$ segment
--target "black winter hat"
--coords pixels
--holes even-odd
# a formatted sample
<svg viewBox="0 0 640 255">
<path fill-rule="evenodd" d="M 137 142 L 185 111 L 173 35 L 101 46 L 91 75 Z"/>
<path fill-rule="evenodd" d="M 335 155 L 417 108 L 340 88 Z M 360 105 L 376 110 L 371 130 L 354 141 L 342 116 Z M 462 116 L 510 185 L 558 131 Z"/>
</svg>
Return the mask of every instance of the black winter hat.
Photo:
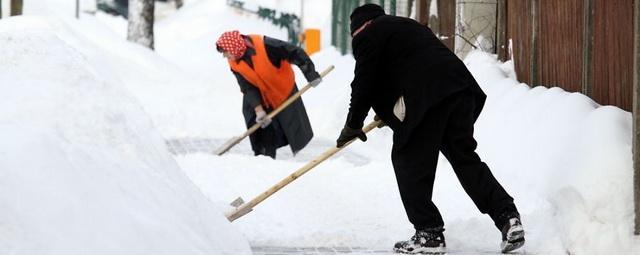
<svg viewBox="0 0 640 255">
<path fill-rule="evenodd" d="M 385 11 L 381 6 L 374 4 L 365 4 L 354 9 L 350 16 L 350 29 L 351 35 L 366 22 L 370 20 L 380 16 L 385 15 Z"/>
</svg>

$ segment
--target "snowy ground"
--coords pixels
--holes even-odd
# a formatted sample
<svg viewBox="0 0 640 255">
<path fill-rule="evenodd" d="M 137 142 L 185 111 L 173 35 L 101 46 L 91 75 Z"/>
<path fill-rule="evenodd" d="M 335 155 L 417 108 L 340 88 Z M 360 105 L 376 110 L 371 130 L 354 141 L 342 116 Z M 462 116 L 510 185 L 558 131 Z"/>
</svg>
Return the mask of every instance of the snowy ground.
<svg viewBox="0 0 640 255">
<path fill-rule="evenodd" d="M 372 130 L 366 143 L 356 142 L 256 207 L 254 211 L 230 224 L 221 214 L 238 195 L 249 200 L 334 145 L 346 115 L 354 60 L 329 47 L 331 1 L 309 0 L 305 6 L 305 26 L 323 29 L 323 51 L 312 56 L 319 70 L 334 64 L 336 68 L 321 85 L 303 96 L 316 135 L 308 147 L 294 157 L 285 147 L 278 152 L 278 160 L 253 155 L 246 140 L 221 157 L 204 152 L 243 132 L 240 91 L 223 58 L 215 51 L 214 42 L 223 31 L 237 29 L 244 33 L 261 33 L 285 40 L 287 32 L 248 14 L 242 14 L 226 6 L 223 0 L 186 0 L 184 8 L 176 12 L 161 4 L 156 28 L 156 52 L 125 42 L 126 21 L 100 13 L 73 19 L 74 0 L 36 0 L 37 4 L 24 3 L 27 17 L 0 19 L 0 91 L 0 129 L 3 142 L 0 147 L 0 254 L 248 254 L 250 244 L 256 254 L 289 253 L 311 254 L 348 252 L 385 254 L 395 242 L 413 234 L 401 205 L 390 160 L 391 130 Z M 640 248 L 640 240 L 632 235 L 633 217 L 631 141 L 631 114 L 612 106 L 599 106 L 584 95 L 518 83 L 513 77 L 513 68 L 484 53 L 474 52 L 464 60 L 489 97 L 476 128 L 478 152 L 520 208 L 528 240 L 522 254 L 631 254 Z M 488 217 L 479 213 L 460 186 L 447 161 L 441 157 L 433 196 L 445 219 L 448 250 L 453 254 L 498 254 L 500 236 Z M 290 12 L 298 10 L 297 0 L 250 1 L 249 4 L 277 7 Z M 171 157 L 172 142 L 192 150 Z M 91 9 L 92 0 L 81 0 L 86 9 Z M 306 83 L 298 74 L 298 85 Z"/>
</svg>

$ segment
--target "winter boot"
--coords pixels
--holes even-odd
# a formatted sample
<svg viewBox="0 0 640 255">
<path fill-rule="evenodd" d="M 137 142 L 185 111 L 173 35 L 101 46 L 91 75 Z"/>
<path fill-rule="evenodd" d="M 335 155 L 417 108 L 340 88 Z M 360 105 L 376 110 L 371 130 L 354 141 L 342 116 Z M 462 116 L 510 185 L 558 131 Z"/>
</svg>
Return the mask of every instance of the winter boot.
<svg viewBox="0 0 640 255">
<path fill-rule="evenodd" d="M 413 254 L 444 254 L 446 245 L 443 233 L 444 228 L 440 227 L 440 228 L 427 229 L 423 230 L 417 230 L 413 237 L 412 236 L 410 240 L 397 242 L 394 247 L 394 252 L 398 253 Z"/>
<path fill-rule="evenodd" d="M 524 236 L 524 230 L 519 217 L 511 217 L 503 227 L 501 231 L 502 233 L 502 238 L 501 249 L 502 253 L 510 252 L 519 248 L 523 246 L 525 241 Z"/>
</svg>

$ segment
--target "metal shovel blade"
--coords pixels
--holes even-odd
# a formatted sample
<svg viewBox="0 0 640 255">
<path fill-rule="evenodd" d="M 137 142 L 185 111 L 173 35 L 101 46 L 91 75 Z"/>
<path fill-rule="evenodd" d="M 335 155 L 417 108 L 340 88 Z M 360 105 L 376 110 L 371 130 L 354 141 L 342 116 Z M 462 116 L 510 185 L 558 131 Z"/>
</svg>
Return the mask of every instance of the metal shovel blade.
<svg viewBox="0 0 640 255">
<path fill-rule="evenodd" d="M 236 208 L 242 205 L 243 203 L 244 205 L 244 200 L 240 197 L 237 198 L 229 204 L 232 206 Z"/>
<path fill-rule="evenodd" d="M 230 222 L 232 222 L 237 219 L 252 211 L 252 209 L 249 205 L 244 203 L 243 198 L 239 197 L 229 204 L 234 207 L 234 209 L 226 213 L 225 214 L 225 215 Z"/>
</svg>

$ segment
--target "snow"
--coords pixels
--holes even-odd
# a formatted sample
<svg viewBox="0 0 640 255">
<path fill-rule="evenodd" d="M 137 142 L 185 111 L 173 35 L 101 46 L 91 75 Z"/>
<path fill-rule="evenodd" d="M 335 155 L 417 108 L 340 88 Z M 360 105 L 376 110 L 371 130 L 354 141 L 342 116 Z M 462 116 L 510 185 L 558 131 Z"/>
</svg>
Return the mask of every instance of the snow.
<svg viewBox="0 0 640 255">
<path fill-rule="evenodd" d="M 366 143 L 356 142 L 278 192 L 243 217 L 229 224 L 222 213 L 230 209 L 227 204 L 239 196 L 250 200 L 333 146 L 346 117 L 354 62 L 351 55 L 342 56 L 330 44 L 330 1 L 305 1 L 305 26 L 322 29 L 324 50 L 311 56 L 319 71 L 331 65 L 336 67 L 317 88 L 310 89 L 303 97 L 316 136 L 295 158 L 287 148 L 279 149 L 277 160 L 254 156 L 246 140 L 223 156 L 195 153 L 172 157 L 163 141 L 168 139 L 205 138 L 221 144 L 244 131 L 241 109 L 241 94 L 225 60 L 215 51 L 214 42 L 222 32 L 234 29 L 286 39 L 286 31 L 248 14 L 228 8 L 223 0 L 186 0 L 183 8 L 174 12 L 164 8 L 155 25 L 156 52 L 126 41 L 126 20 L 108 15 L 81 13 L 81 20 L 74 20 L 74 0 L 37 0 L 38 4 L 25 4 L 25 16 L 0 20 L 0 140 L 0 254 L 249 254 L 251 247 L 362 247 L 389 252 L 392 244 L 413 234 L 400 200 L 390 159 L 392 133 L 388 128 L 372 130 Z M 613 106 L 600 106 L 582 94 L 566 92 L 559 88 L 531 87 L 516 81 L 512 62 L 501 63 L 492 55 L 476 51 L 466 57 L 465 62 L 489 97 L 475 128 L 479 154 L 512 197 L 521 212 L 527 240 L 523 254 L 631 254 L 640 248 L 640 240 L 632 235 L 633 217 L 631 138 L 631 114 Z M 479 213 L 460 185 L 446 159 L 440 157 L 433 198 L 444 216 L 448 251 L 458 254 L 499 253 L 500 235 L 489 218 Z M 299 13 L 299 0 L 252 1 L 247 3 Z M 298 87 L 307 83 L 296 69 Z M 82 0 L 87 9 L 95 8 L 90 0 Z"/>
<path fill-rule="evenodd" d="M 250 254 L 248 241 L 224 218 L 222 209 L 211 203 L 187 177 L 166 149 L 163 139 L 138 101 L 118 83 L 104 78 L 100 73 L 116 72 L 97 62 L 88 54 L 105 55 L 113 54 L 95 45 L 79 43 L 82 39 L 66 31 L 60 19 L 32 16 L 24 16 L 0 21 L 0 55 L 0 89 L 2 93 L 0 120 L 0 203 L 0 254 Z M 73 45 L 65 39 L 76 39 Z"/>
</svg>

